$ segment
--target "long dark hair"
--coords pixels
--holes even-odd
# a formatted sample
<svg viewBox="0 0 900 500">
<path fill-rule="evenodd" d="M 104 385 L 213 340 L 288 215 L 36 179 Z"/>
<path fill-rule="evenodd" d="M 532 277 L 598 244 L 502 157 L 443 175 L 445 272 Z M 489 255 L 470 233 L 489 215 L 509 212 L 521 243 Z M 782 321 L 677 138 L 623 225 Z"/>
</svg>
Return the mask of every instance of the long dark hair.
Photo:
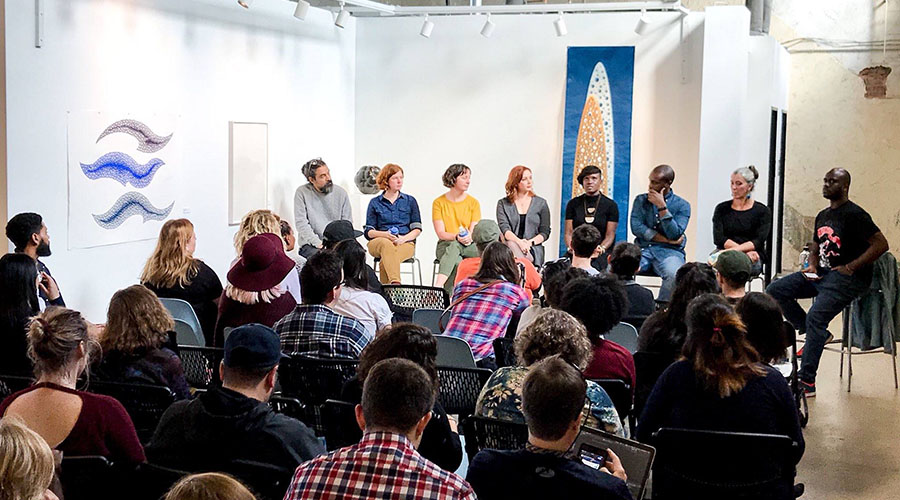
<svg viewBox="0 0 900 500">
<path fill-rule="evenodd" d="M 789 339 L 786 334 L 782 310 L 774 298 L 764 293 L 758 292 L 750 292 L 739 301 L 736 307 L 736 311 L 741 317 L 746 326 L 748 340 L 758 352 L 762 361 L 767 363 L 771 363 L 785 355 L 786 349 L 790 344 Z"/>
<path fill-rule="evenodd" d="M 676 273 L 676 284 L 671 296 L 671 301 L 666 311 L 666 323 L 674 346 L 682 345 L 687 333 L 686 318 L 685 318 L 689 303 L 697 297 L 705 293 L 718 293 L 720 290 L 712 267 L 704 263 L 691 262 L 682 266 Z"/>
<path fill-rule="evenodd" d="M 354 240 L 343 240 L 335 246 L 334 251 L 341 257 L 343 264 L 344 280 L 349 287 L 365 290 L 368 290 L 368 279 L 365 261 L 366 252 L 360 244 Z"/>
<path fill-rule="evenodd" d="M 476 280 L 482 283 L 488 283 L 495 280 L 502 279 L 514 284 L 518 284 L 520 280 L 519 271 L 515 261 L 511 250 L 503 243 L 496 241 L 489 244 L 482 253 L 480 265 L 478 272 L 472 277 Z"/>
<path fill-rule="evenodd" d="M 37 290 L 37 270 L 36 263 L 29 255 L 10 253 L 0 258 L 0 316 L 10 322 L 16 322 L 37 314 L 39 310 Z"/>
<path fill-rule="evenodd" d="M 692 364 L 694 372 L 708 390 L 714 390 L 722 399 L 741 391 L 750 379 L 764 375 L 765 371 L 759 362 L 759 356 L 746 337 L 746 328 L 741 319 L 722 296 L 716 293 L 706 293 L 691 301 L 687 312 L 688 335 L 682 351 L 683 356 Z"/>
</svg>

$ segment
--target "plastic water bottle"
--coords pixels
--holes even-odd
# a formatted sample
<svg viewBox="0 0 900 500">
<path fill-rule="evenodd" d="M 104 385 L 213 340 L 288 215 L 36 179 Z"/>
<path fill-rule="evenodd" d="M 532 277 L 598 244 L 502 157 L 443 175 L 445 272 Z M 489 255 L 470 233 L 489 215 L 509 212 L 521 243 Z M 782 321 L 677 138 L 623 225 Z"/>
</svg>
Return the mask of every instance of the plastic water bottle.
<svg viewBox="0 0 900 500">
<path fill-rule="evenodd" d="M 801 272 L 806 272 L 809 268 L 809 261 L 810 255 L 809 246 L 805 245 L 802 251 L 799 256 L 799 264 Z"/>
<path fill-rule="evenodd" d="M 463 226 L 459 227 L 458 237 L 461 238 L 465 238 L 469 234 L 468 230 Z"/>
<path fill-rule="evenodd" d="M 394 236 L 398 236 L 399 232 L 399 229 L 396 227 L 390 227 L 389 229 L 389 233 Z"/>
</svg>

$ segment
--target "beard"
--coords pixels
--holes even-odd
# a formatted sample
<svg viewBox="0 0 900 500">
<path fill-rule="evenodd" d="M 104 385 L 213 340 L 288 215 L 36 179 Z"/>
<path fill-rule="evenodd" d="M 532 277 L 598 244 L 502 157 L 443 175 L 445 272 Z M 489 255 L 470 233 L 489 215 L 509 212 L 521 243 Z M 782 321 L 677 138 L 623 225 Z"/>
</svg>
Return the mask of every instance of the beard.
<svg viewBox="0 0 900 500">
<path fill-rule="evenodd" d="M 38 246 L 36 250 L 37 256 L 42 257 L 47 257 L 51 255 L 51 251 L 50 247 L 49 242 L 42 241 Z"/>
<path fill-rule="evenodd" d="M 317 190 L 323 194 L 329 194 L 333 189 L 333 181 L 328 181 L 323 187 L 319 188 Z"/>
</svg>

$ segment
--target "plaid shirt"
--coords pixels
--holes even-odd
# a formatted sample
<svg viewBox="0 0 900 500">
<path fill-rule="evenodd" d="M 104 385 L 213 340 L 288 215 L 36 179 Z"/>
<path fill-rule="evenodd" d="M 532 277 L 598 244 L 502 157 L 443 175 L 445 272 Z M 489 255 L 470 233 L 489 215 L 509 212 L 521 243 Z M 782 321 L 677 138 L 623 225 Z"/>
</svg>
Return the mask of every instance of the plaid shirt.
<svg viewBox="0 0 900 500">
<path fill-rule="evenodd" d="M 358 444 L 340 449 L 302 464 L 297 468 L 284 500 L 309 499 L 397 499 L 401 498 L 418 499 L 457 499 L 474 500 L 476 496 L 469 484 L 456 474 L 445 471 L 421 456 L 405 436 L 389 432 L 366 432 Z"/>
<path fill-rule="evenodd" d="M 460 338 L 468 342 L 476 360 L 494 355 L 492 344 L 493 340 L 504 335 L 511 318 L 514 312 L 524 310 L 528 304 L 528 297 L 521 287 L 505 281 L 499 282 L 488 287 L 469 297 L 454 308 L 444 334 Z M 465 294 L 478 288 L 483 284 L 469 277 L 455 285 L 453 296 L 454 301 Z"/>
<path fill-rule="evenodd" d="M 340 315 L 324 305 L 310 305 L 300 304 L 292 312 L 274 324 L 274 330 L 280 336 L 282 351 L 291 354 L 298 354 L 321 358 L 339 358 L 358 359 L 362 350 L 370 340 L 363 325 L 355 319 Z"/>
</svg>

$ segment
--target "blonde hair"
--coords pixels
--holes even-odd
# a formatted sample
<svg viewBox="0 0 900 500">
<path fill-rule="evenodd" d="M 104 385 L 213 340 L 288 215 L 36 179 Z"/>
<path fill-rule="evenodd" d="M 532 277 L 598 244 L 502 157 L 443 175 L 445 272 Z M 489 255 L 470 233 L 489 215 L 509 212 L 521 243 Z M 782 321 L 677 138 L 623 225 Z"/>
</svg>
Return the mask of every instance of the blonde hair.
<svg viewBox="0 0 900 500">
<path fill-rule="evenodd" d="M 234 238 L 234 245 L 237 255 L 241 255 L 243 247 L 250 238 L 257 235 L 266 233 L 281 234 L 280 222 L 280 218 L 270 210 L 255 210 L 250 212 L 243 217 Z"/>
<path fill-rule="evenodd" d="M 162 226 L 156 247 L 145 265 L 140 278 L 141 283 L 163 288 L 170 288 L 175 286 L 186 287 L 199 272 L 199 261 L 193 258 L 186 250 L 187 245 L 194 233 L 193 224 L 187 219 L 182 218 L 167 221 Z"/>
<path fill-rule="evenodd" d="M 519 364 L 526 367 L 554 355 L 558 355 L 564 360 L 582 370 L 586 368 L 593 356 L 593 349 L 585 328 L 575 317 L 561 310 L 549 309 L 544 311 L 514 339 L 514 351 Z"/>
<path fill-rule="evenodd" d="M 269 289 L 257 292 L 244 290 L 237 287 L 229 283 L 226 286 L 224 292 L 226 297 L 242 304 L 251 305 L 261 303 L 270 303 L 286 292 L 278 285 Z"/>
<path fill-rule="evenodd" d="M 7 416 L 0 420 L 0 500 L 37 500 L 42 498 L 44 493 L 49 487 L 54 475 L 54 461 L 51 449 L 43 438 L 24 424 L 22 420 L 15 416 Z"/>
<path fill-rule="evenodd" d="M 57 373 L 75 360 L 78 348 L 83 342 L 88 366 L 93 356 L 100 353 L 99 343 L 89 336 L 87 324 L 79 312 L 62 307 L 50 307 L 32 319 L 28 329 L 28 355 L 34 364 L 34 371 L 37 376 L 48 373 Z"/>
<path fill-rule="evenodd" d="M 239 481 L 228 475 L 220 473 L 211 472 L 186 476 L 173 485 L 164 498 L 164 500 L 256 500 L 255 496 Z"/>
<path fill-rule="evenodd" d="M 141 349 L 152 349 L 161 347 L 168 339 L 168 332 L 174 328 L 174 320 L 153 292 L 142 285 L 133 285 L 115 293 L 109 304 L 106 327 L 101 341 L 103 352 L 119 351 L 126 354 L 131 354 Z"/>
</svg>

